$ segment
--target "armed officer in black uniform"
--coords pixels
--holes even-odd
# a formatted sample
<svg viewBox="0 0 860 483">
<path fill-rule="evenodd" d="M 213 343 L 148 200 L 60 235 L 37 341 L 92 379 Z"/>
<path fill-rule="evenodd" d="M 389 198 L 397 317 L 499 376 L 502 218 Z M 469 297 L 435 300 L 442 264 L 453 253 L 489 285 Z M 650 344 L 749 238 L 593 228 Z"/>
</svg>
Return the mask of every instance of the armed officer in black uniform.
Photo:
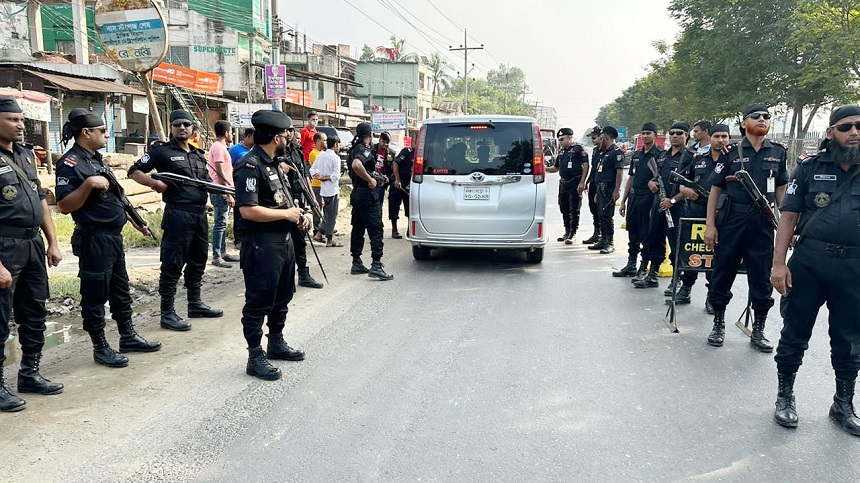
<svg viewBox="0 0 860 483">
<path fill-rule="evenodd" d="M 736 145 L 731 146 L 714 167 L 713 180 L 707 208 L 706 244 L 715 251 L 709 297 L 714 309 L 714 325 L 707 342 L 713 346 L 723 346 L 725 334 L 725 310 L 732 296 L 730 291 L 742 258 L 746 266 L 751 303 L 754 314 L 753 328 L 750 342 L 758 351 L 771 352 L 774 348 L 764 335 L 767 314 L 773 303 L 770 275 L 773 255 L 774 230 L 770 221 L 761 213 L 740 183 L 727 178 L 742 169 L 748 171 L 759 191 L 765 196 L 774 194 L 777 203 L 781 203 L 787 185 L 786 162 L 786 150 L 782 145 L 765 139 L 770 127 L 770 114 L 763 104 L 754 104 L 744 112 L 740 130 L 745 137 Z"/>
<path fill-rule="evenodd" d="M 651 210 L 654 203 L 655 195 L 649 187 L 649 183 L 653 178 L 653 174 L 649 167 L 649 161 L 656 161 L 664 150 L 655 145 L 657 126 L 652 122 L 648 122 L 643 125 L 640 136 L 644 146 L 633 153 L 624 193 L 621 200 L 620 214 L 625 217 L 626 229 L 628 233 L 628 258 L 627 265 L 620 270 L 612 273 L 613 277 L 634 277 L 634 282 L 640 280 L 645 277 L 648 265 L 647 236 Z M 640 253 L 642 254 L 640 266 L 636 269 L 636 259 Z"/>
<path fill-rule="evenodd" d="M 598 242 L 601 238 L 600 227 L 600 222 L 596 199 L 597 188 L 594 180 L 598 159 L 598 153 L 600 150 L 600 144 L 599 137 L 601 133 L 601 128 L 595 125 L 590 134 L 591 141 L 594 145 L 592 152 L 590 169 L 586 177 L 587 196 L 589 209 L 593 218 L 593 235 L 589 238 L 582 241 L 583 244 L 590 245 Z"/>
<path fill-rule="evenodd" d="M 561 147 L 555 165 L 547 168 L 548 173 L 560 172 L 559 191 L 559 206 L 564 222 L 565 234 L 557 239 L 569 245 L 573 243 L 579 224 L 582 193 L 585 189 L 585 181 L 588 176 L 589 166 L 588 156 L 581 145 L 573 143 L 573 130 L 569 128 L 562 128 L 556 133 Z"/>
<path fill-rule="evenodd" d="M 394 182 L 389 192 L 389 218 L 392 224 L 392 238 L 399 239 L 403 237 L 398 230 L 398 222 L 401 202 L 403 204 L 408 230 L 409 204 L 409 192 L 413 168 L 414 154 L 414 147 L 408 147 L 402 149 L 393 162 L 392 173 L 394 177 Z"/>
<path fill-rule="evenodd" d="M 376 154 L 371 150 L 372 131 L 370 123 L 360 123 L 357 127 L 353 145 L 349 152 L 349 173 L 353 186 L 350 200 L 352 207 L 351 220 L 352 228 L 350 249 L 353 260 L 350 274 L 360 274 L 367 273 L 369 277 L 381 280 L 391 280 L 394 276 L 385 272 L 381 259 L 383 255 L 383 229 L 381 207 L 378 198 L 377 179 L 384 183 L 384 176 L 376 172 Z M 370 269 L 365 268 L 360 257 L 364 246 L 364 236 L 365 230 L 370 240 L 372 261 Z"/>
<path fill-rule="evenodd" d="M 649 271 L 643 279 L 634 283 L 635 288 L 652 288 L 658 286 L 658 270 L 666 255 L 666 245 L 668 240 L 670 252 L 669 260 L 674 260 L 674 252 L 677 239 L 677 224 L 682 214 L 684 196 L 680 194 L 670 181 L 670 173 L 690 162 L 694 154 L 685 147 L 689 136 L 689 125 L 685 122 L 674 122 L 669 131 L 670 149 L 663 151 L 656 161 L 656 172 L 653 171 L 654 166 L 648 169 L 653 173 L 653 178 L 648 184 L 650 189 L 657 197 L 652 205 L 647 238 L 647 250 L 650 263 Z M 669 227 L 668 213 L 672 220 L 672 227 Z M 665 191 L 661 193 L 660 186 L 661 182 Z M 672 294 L 671 286 L 667 294 Z"/>
<path fill-rule="evenodd" d="M 193 123 L 191 114 L 183 110 L 175 110 L 170 114 L 171 140 L 166 144 L 154 149 L 132 165 L 128 172 L 132 179 L 162 194 L 166 206 L 162 224 L 163 234 L 161 246 L 161 273 L 159 283 L 159 293 L 161 297 L 161 327 L 169 330 L 186 331 L 191 329 L 191 325 L 179 317 L 175 311 L 174 300 L 178 281 L 184 270 L 184 276 L 188 299 L 188 318 L 221 317 L 224 311 L 213 309 L 201 301 L 202 279 L 208 257 L 209 232 L 205 206 L 209 197 L 207 192 L 195 186 L 169 184 L 152 178 L 146 174 L 154 169 L 160 172 L 169 172 L 210 182 L 204 151 L 189 144 Z"/>
<path fill-rule="evenodd" d="M 617 130 L 611 126 L 607 126 L 602 129 L 600 136 L 601 149 L 597 154 L 598 158 L 594 176 L 595 192 L 589 191 L 589 196 L 595 198 L 597 204 L 600 221 L 601 240 L 587 248 L 594 250 L 599 250 L 601 254 L 609 254 L 614 252 L 614 229 L 613 218 L 615 210 L 615 203 L 620 197 L 621 182 L 623 175 L 624 154 L 614 142 L 618 135 Z"/>
<path fill-rule="evenodd" d="M 58 160 L 56 172 L 56 197 L 60 211 L 66 214 L 71 213 L 76 225 L 71 241 L 73 253 L 78 257 L 83 328 L 92 337 L 94 362 L 110 367 L 126 367 L 129 359 L 113 350 L 105 338 L 105 303 L 109 301 L 112 317 L 116 321 L 120 337 L 119 352 L 154 352 L 161 348 L 160 342 L 148 342 L 135 331 L 132 321 L 133 311 L 124 254 L 122 230 L 128 218 L 118 192 L 109 185 L 108 178 L 99 174 L 109 170 L 98 151 L 106 145 L 108 136 L 105 124 L 101 117 L 85 109 L 71 110 L 63 129 L 63 143 L 74 137 L 74 145 Z M 148 236 L 148 227 L 135 227 Z"/>
<path fill-rule="evenodd" d="M 695 156 L 691 162 L 677 170 L 680 174 L 700 185 L 704 190 L 709 192 L 711 187 L 711 175 L 716 164 L 729 142 L 729 127 L 724 124 L 718 124 L 709 128 L 710 151 L 706 154 Z M 686 205 L 686 217 L 706 219 L 707 213 L 707 198 L 699 197 L 695 190 L 681 185 L 680 192 L 687 198 Z M 690 296 L 692 288 L 697 280 L 699 272 L 695 271 L 684 271 L 680 276 L 682 285 L 677 294 L 675 300 L 676 304 L 689 304 L 691 300 Z M 714 309 L 709 300 L 706 296 L 705 309 L 708 314 L 714 314 Z M 709 287 L 713 272 L 708 271 L 705 276 Z"/>
<path fill-rule="evenodd" d="M 303 159 L 303 153 L 300 141 L 300 131 L 296 130 L 292 126 L 287 130 L 291 140 L 287 144 L 287 151 L 284 157 L 288 157 L 290 161 L 285 170 L 290 183 L 292 200 L 298 201 L 298 206 L 303 209 L 311 208 L 300 183 L 304 182 L 306 187 L 310 190 L 309 168 Z M 304 232 L 295 226 L 291 236 L 294 249 L 298 275 L 298 286 L 317 289 L 323 288 L 323 284 L 315 280 L 310 273 L 307 256 L 308 246 L 308 240 Z M 310 202 L 316 203 L 315 199 Z"/>
<path fill-rule="evenodd" d="M 794 428 L 798 421 L 793 391 L 795 376 L 802 362 L 820 307 L 826 303 L 829 313 L 829 330 L 832 366 L 835 372 L 836 390 L 829 417 L 844 430 L 853 435 L 860 435 L 860 421 L 854 412 L 853 399 L 860 360 L 860 326 L 857 322 L 860 303 L 860 166 L 860 106 L 849 105 L 836 108 L 830 116 L 825 150 L 801 162 L 786 189 L 773 259 L 772 282 L 777 291 L 782 294 L 781 309 L 784 321 L 775 357 L 779 384 L 774 418 L 778 424 Z M 793 253 L 786 267 L 786 253 L 794 234 L 800 236 Z"/>
<path fill-rule="evenodd" d="M 295 206 L 287 176 L 276 159 L 287 154 L 287 146 L 291 141 L 285 132 L 292 124 L 292 120 L 281 111 L 261 110 L 253 113 L 254 145 L 250 152 L 241 159 L 235 168 L 236 206 L 240 213 L 243 238 L 240 254 L 240 263 L 245 283 L 245 303 L 242 314 L 243 333 L 248 345 L 249 357 L 245 373 L 266 380 L 278 380 L 282 372 L 270 364 L 269 360 L 299 361 L 304 359 L 305 353 L 291 347 L 285 342 L 283 335 L 289 303 L 295 291 L 295 263 L 292 236 L 296 228 L 307 231 L 311 225 L 299 207 Z M 267 351 L 263 351 L 261 344 L 263 334 L 262 327 L 265 318 L 269 327 Z"/>
<path fill-rule="evenodd" d="M 14 310 L 22 352 L 22 358 L 18 376 L 18 392 L 49 395 L 62 393 L 63 385 L 43 378 L 39 372 L 47 313 L 45 302 L 49 295 L 46 259 L 51 266 L 57 266 L 62 259 L 49 209 L 37 173 L 35 156 L 31 147 L 22 144 L 24 133 L 24 114 L 13 97 L 0 96 L 0 411 L 12 412 L 24 409 L 26 403 L 10 390 L 3 377 L 4 348 L 10 332 L 10 319 Z M 44 232 L 48 246 L 47 251 L 40 232 Z"/>
</svg>

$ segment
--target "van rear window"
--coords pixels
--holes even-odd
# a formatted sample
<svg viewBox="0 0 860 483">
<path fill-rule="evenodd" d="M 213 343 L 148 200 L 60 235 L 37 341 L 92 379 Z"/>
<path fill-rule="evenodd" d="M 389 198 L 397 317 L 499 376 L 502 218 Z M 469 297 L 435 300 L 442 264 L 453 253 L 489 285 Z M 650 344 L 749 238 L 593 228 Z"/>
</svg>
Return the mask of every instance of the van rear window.
<svg viewBox="0 0 860 483">
<path fill-rule="evenodd" d="M 483 124 L 464 125 L 426 124 L 424 159 L 424 174 L 466 175 L 477 172 L 489 175 L 516 175 L 531 174 L 534 168 L 533 161 L 532 129 L 530 123 L 511 123 L 497 122 L 493 125 Z"/>
</svg>

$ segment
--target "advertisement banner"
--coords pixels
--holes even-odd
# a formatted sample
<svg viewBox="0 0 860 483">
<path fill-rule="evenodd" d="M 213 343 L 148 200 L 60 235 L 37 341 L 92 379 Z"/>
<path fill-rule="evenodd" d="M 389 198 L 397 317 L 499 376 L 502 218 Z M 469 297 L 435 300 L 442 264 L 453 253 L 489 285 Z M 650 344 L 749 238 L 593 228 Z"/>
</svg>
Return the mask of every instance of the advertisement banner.
<svg viewBox="0 0 860 483">
<path fill-rule="evenodd" d="M 51 122 L 51 105 L 52 97 L 40 92 L 27 90 L 19 90 L 11 88 L 0 88 L 0 95 L 14 97 L 17 103 L 22 110 L 25 118 L 46 122 Z"/>
<path fill-rule="evenodd" d="M 223 82 L 220 75 L 191 69 L 166 63 L 161 63 L 152 70 L 152 80 L 205 93 L 216 94 L 221 94 L 223 91 Z"/>
<path fill-rule="evenodd" d="M 146 72 L 152 69 L 162 61 L 167 52 L 168 36 L 162 12 L 158 4 L 150 0 L 98 0 L 95 7 L 94 21 L 98 37 L 104 48 L 105 53 L 115 62 L 122 67 L 133 72 Z"/>
<path fill-rule="evenodd" d="M 400 112 L 373 112 L 371 115 L 371 125 L 373 131 L 382 131 L 403 130 L 407 130 L 407 118 L 406 113 Z"/>
<path fill-rule="evenodd" d="M 149 115 L 149 106 L 147 98 L 142 96 L 132 96 L 132 111 L 135 113 Z"/>
<path fill-rule="evenodd" d="M 289 89 L 284 89 L 286 90 L 286 94 L 285 98 L 287 102 L 303 106 L 310 107 L 312 103 L 312 97 L 310 93 L 306 92 Z"/>
<path fill-rule="evenodd" d="M 271 110 L 272 106 L 268 104 L 242 103 L 230 102 L 227 106 L 227 120 L 231 123 L 231 127 L 236 128 L 252 128 L 251 119 L 253 113 L 259 110 Z"/>
<path fill-rule="evenodd" d="M 287 96 L 286 81 L 286 66 L 282 65 L 278 65 L 266 64 L 264 71 L 264 78 L 266 97 L 268 99 L 285 99 Z"/>
</svg>

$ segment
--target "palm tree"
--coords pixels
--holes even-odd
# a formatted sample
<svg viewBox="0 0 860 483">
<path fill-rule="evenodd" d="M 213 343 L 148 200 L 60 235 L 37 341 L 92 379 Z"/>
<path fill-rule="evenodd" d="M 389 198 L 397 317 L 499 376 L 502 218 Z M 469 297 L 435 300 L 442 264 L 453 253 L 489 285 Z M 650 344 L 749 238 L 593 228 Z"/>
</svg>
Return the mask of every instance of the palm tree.
<svg viewBox="0 0 860 483">
<path fill-rule="evenodd" d="M 433 84 L 432 93 L 432 102 L 435 103 L 435 96 L 441 91 L 440 87 L 444 89 L 449 87 L 452 79 L 450 75 L 447 71 L 452 67 L 447 60 L 441 56 L 440 52 L 434 52 L 429 59 L 428 66 L 431 71 L 431 80 Z"/>
<path fill-rule="evenodd" d="M 404 49 L 405 47 L 405 39 L 399 39 L 395 36 L 391 36 L 390 40 L 392 47 L 391 47 L 395 52 L 392 62 L 412 62 L 417 61 L 418 57 L 416 53 L 406 53 Z"/>
</svg>

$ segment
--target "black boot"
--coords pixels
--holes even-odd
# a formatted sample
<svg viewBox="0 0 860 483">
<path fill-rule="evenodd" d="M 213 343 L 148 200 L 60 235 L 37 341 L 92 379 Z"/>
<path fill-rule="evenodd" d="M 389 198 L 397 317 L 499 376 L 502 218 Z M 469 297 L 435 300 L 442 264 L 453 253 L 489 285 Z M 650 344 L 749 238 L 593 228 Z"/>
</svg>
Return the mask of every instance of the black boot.
<svg viewBox="0 0 860 483">
<path fill-rule="evenodd" d="M 282 334 L 267 334 L 268 341 L 266 355 L 268 359 L 277 360 L 300 361 L 305 360 L 305 354 L 303 351 L 290 347 L 285 341 Z"/>
<path fill-rule="evenodd" d="M 566 229 L 564 234 L 556 239 L 559 242 L 564 242 L 569 238 L 570 234 L 570 230 L 568 229 Z"/>
<path fill-rule="evenodd" d="M 106 339 L 104 331 L 102 330 L 90 334 L 93 344 L 93 356 L 96 363 L 109 367 L 116 368 L 126 367 L 129 361 L 127 357 L 120 354 L 110 347 Z"/>
<path fill-rule="evenodd" d="M 764 335 L 764 331 L 766 320 L 766 314 L 760 314 L 756 313 L 754 317 L 752 332 L 750 339 L 750 344 L 754 346 L 758 350 L 762 352 L 769 353 L 773 351 L 773 346 Z"/>
<path fill-rule="evenodd" d="M 162 344 L 156 341 L 150 342 L 138 334 L 135 329 L 131 320 L 117 322 L 118 331 L 120 335 L 119 348 L 121 353 L 132 352 L 154 352 L 160 350 Z"/>
<path fill-rule="evenodd" d="M 600 240 L 600 237 L 599 230 L 595 230 L 594 234 L 589 238 L 582 241 L 582 244 L 589 245 L 596 243 Z"/>
<path fill-rule="evenodd" d="M 853 435 L 860 436 L 860 420 L 854 412 L 853 403 L 853 399 L 855 387 L 855 381 L 841 380 L 836 378 L 836 393 L 834 396 L 834 401 L 831 406 L 829 414 L 831 419 L 847 432 Z"/>
<path fill-rule="evenodd" d="M 174 306 L 174 296 L 167 297 L 162 295 L 161 304 L 161 311 L 160 326 L 165 329 L 176 331 L 187 331 L 191 330 L 191 324 L 187 323 L 176 314 Z"/>
<path fill-rule="evenodd" d="M 706 313 L 712 315 L 715 313 L 714 307 L 712 305 L 710 301 L 709 292 L 706 297 L 705 306 Z"/>
<path fill-rule="evenodd" d="M 593 244 L 586 247 L 590 250 L 599 250 L 603 249 L 606 245 L 606 243 L 605 239 L 601 238 L 599 238 L 596 243 Z"/>
<path fill-rule="evenodd" d="M 353 257 L 352 265 L 351 269 L 350 274 L 365 274 L 369 272 L 369 270 L 363 263 L 360 257 Z"/>
<path fill-rule="evenodd" d="M 676 305 L 685 305 L 691 303 L 691 287 L 682 285 L 676 294 L 674 299 Z M 666 300 L 666 305 L 670 305 L 672 300 L 671 298 Z"/>
<path fill-rule="evenodd" d="M 323 288 L 323 284 L 317 281 L 310 275 L 308 266 L 303 268 L 299 268 L 298 273 L 298 285 L 302 287 L 312 288 L 319 289 Z"/>
<path fill-rule="evenodd" d="M 38 353 L 29 355 L 23 354 L 18 374 L 18 393 L 36 393 L 44 395 L 53 395 L 62 393 L 64 388 L 63 384 L 52 382 L 42 377 L 39 371 L 39 365 L 42 357 L 42 353 Z"/>
<path fill-rule="evenodd" d="M 714 321 L 712 330 L 707 339 L 709 345 L 716 347 L 720 347 L 724 345 L 725 331 L 725 310 L 715 311 L 714 317 Z"/>
<path fill-rule="evenodd" d="M 614 252 L 615 251 L 614 246 L 614 242 L 612 238 L 607 237 L 604 242 L 604 246 L 600 249 L 599 253 L 602 254 L 610 254 Z"/>
<path fill-rule="evenodd" d="M 648 272 L 648 261 L 642 260 L 635 274 L 631 280 L 631 283 L 634 283 L 643 280 L 646 276 Z"/>
<path fill-rule="evenodd" d="M 379 261 L 372 261 L 370 269 L 368 273 L 368 277 L 375 278 L 379 280 L 385 281 L 392 280 L 394 276 L 385 272 L 383 264 Z"/>
<path fill-rule="evenodd" d="M 636 256 L 628 258 L 627 265 L 621 269 L 612 273 L 612 277 L 631 277 L 636 275 Z"/>
<path fill-rule="evenodd" d="M 672 296 L 672 286 L 671 281 L 669 285 L 664 291 L 664 296 L 668 297 Z M 676 287 L 676 291 L 680 290 L 682 286 L 682 282 L 679 278 L 678 282 L 678 286 Z"/>
<path fill-rule="evenodd" d="M 261 346 L 254 348 L 249 348 L 249 357 L 246 368 L 246 374 L 265 380 L 271 381 L 280 379 L 282 375 L 280 369 L 270 364 Z"/>
<path fill-rule="evenodd" d="M 778 395 L 775 404 L 774 420 L 781 426 L 792 428 L 797 427 L 798 423 L 798 416 L 796 411 L 795 400 L 793 389 L 796 374 L 778 374 Z"/>
<path fill-rule="evenodd" d="M 654 266 L 657 264 L 652 263 L 650 268 L 647 274 L 642 280 L 638 281 L 633 284 L 635 288 L 654 288 L 659 286 L 658 278 L 658 267 Z"/>
<path fill-rule="evenodd" d="M 3 373 L 2 361 L 0 364 L 0 412 L 14 412 L 22 410 L 26 408 L 26 402 L 13 393 L 10 388 L 6 385 Z"/>
<path fill-rule="evenodd" d="M 223 316 L 223 310 L 213 308 L 203 303 L 201 297 L 200 288 L 196 289 L 188 289 L 188 318 L 218 318 Z"/>
<path fill-rule="evenodd" d="M 567 236 L 564 242 L 567 245 L 572 245 L 576 237 L 576 233 L 572 230 Z"/>
</svg>

